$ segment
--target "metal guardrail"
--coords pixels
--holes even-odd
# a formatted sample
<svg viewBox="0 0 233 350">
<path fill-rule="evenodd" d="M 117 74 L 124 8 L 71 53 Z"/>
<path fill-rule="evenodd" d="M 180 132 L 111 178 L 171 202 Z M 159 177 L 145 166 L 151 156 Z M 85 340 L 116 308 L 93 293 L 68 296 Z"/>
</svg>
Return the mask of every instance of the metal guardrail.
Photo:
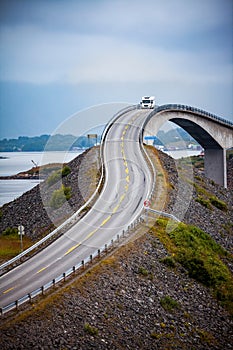
<svg viewBox="0 0 233 350">
<path fill-rule="evenodd" d="M 158 214 L 157 215 L 166 217 L 178 222 L 181 222 L 177 217 L 172 214 L 167 213 L 162 211 L 157 211 L 159 210 L 152 209 L 148 207 L 144 209 L 147 211 L 145 212 L 150 212 L 154 214 Z"/>
<path fill-rule="evenodd" d="M 101 187 L 104 176 L 104 172 L 103 151 L 103 145 L 104 139 L 107 133 L 107 132 L 113 123 L 115 121 L 123 115 L 123 114 L 135 109 L 137 109 L 137 106 L 128 106 L 116 113 L 106 126 L 103 133 L 102 138 L 100 156 L 101 154 L 101 177 L 99 181 L 98 185 L 94 193 L 84 205 L 77 210 L 79 211 L 76 212 L 69 218 L 57 228 L 43 238 L 39 241 L 13 258 L 9 260 L 1 265 L 0 266 L 0 271 L 4 269 L 5 267 L 9 266 L 19 260 L 26 255 L 34 250 L 54 236 L 67 226 L 71 224 L 77 220 L 77 218 L 82 211 L 93 201 L 96 195 L 97 195 L 100 188 Z"/>
<path fill-rule="evenodd" d="M 86 264 L 92 263 L 94 258 L 100 258 L 102 253 L 107 253 L 109 249 L 111 249 L 115 244 L 119 244 L 121 239 L 123 239 L 129 236 L 131 230 L 134 230 L 137 225 L 143 221 L 143 220 L 140 214 L 134 221 L 127 226 L 125 230 L 122 230 L 122 233 L 117 235 L 101 248 L 97 250 L 87 258 L 83 260 L 77 264 L 73 266 L 63 273 L 57 276 L 44 285 L 31 292 L 27 294 L 15 301 L 5 306 L 0 308 L 0 312 L 1 316 L 15 309 L 27 302 L 31 302 L 31 300 L 37 296 L 45 294 L 44 292 L 59 283 L 66 280 L 66 278 L 70 276 L 82 268 L 84 269 Z"/>
</svg>

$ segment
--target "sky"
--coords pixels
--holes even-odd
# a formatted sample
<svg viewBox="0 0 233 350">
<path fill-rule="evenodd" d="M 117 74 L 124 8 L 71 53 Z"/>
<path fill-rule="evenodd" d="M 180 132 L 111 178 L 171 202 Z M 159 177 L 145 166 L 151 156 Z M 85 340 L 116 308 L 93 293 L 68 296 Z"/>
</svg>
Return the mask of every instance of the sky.
<svg viewBox="0 0 233 350">
<path fill-rule="evenodd" d="M 134 0 L 0 0 L 0 139 L 53 133 L 63 122 L 76 113 L 92 106 L 111 103 L 123 103 L 138 104 L 142 95 L 155 95 L 157 105 L 171 103 L 180 103 L 203 109 L 233 122 L 233 0 L 149 0 L 145 1 Z M 92 114 L 93 127 L 103 122 L 98 114 Z M 85 118 L 82 114 L 78 120 L 81 129 L 85 129 Z"/>
</svg>

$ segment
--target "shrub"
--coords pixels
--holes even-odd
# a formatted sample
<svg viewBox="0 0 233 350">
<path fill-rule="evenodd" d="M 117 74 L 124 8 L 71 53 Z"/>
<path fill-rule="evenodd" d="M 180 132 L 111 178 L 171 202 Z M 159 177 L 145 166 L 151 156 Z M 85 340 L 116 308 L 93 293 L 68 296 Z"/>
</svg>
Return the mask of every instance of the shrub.
<svg viewBox="0 0 233 350">
<path fill-rule="evenodd" d="M 85 332 L 93 336 L 96 335 L 98 335 L 98 330 L 97 328 L 92 326 L 88 323 L 85 323 L 84 328 Z"/>
<path fill-rule="evenodd" d="M 163 259 L 159 260 L 167 266 L 173 268 L 176 266 L 174 259 L 170 256 L 166 256 L 168 257 L 161 258 Z"/>
<path fill-rule="evenodd" d="M 161 306 L 167 311 L 173 311 L 175 309 L 179 308 L 180 306 L 178 302 L 170 297 L 171 296 L 166 296 L 162 298 L 161 297 L 160 302 Z"/>
<path fill-rule="evenodd" d="M 70 167 L 66 165 L 66 166 L 63 167 L 62 172 L 62 177 L 64 177 L 71 173 L 71 171 Z"/>
<path fill-rule="evenodd" d="M 50 202 L 50 206 L 54 209 L 57 209 L 62 206 L 65 202 L 67 200 L 71 198 L 71 189 L 70 187 L 66 187 L 62 185 L 60 188 L 60 189 L 54 191 L 51 198 Z"/>
<path fill-rule="evenodd" d="M 47 182 L 48 186 L 51 186 L 60 180 L 61 180 L 61 170 L 58 170 L 54 172 L 48 177 Z"/>
</svg>

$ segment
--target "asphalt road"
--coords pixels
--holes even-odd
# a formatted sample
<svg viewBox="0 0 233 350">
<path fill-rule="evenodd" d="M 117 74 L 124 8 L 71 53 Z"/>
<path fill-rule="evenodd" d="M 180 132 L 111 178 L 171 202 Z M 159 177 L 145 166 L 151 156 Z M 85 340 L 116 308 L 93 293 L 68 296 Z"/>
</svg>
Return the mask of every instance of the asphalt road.
<svg viewBox="0 0 233 350">
<path fill-rule="evenodd" d="M 92 209 L 86 214 L 84 218 L 71 228 L 62 236 L 43 250 L 28 260 L 4 275 L 0 279 L 0 308 L 4 307 L 9 304 L 39 288 L 44 285 L 83 260 L 87 258 L 108 243 L 137 218 L 143 206 L 144 201 L 150 193 L 151 185 L 151 175 L 145 160 L 141 152 L 139 141 L 140 128 L 144 120 L 150 111 L 146 110 L 134 110 L 123 115 L 109 129 L 106 136 L 103 149 L 106 174 L 106 180 L 101 194 Z"/>
</svg>

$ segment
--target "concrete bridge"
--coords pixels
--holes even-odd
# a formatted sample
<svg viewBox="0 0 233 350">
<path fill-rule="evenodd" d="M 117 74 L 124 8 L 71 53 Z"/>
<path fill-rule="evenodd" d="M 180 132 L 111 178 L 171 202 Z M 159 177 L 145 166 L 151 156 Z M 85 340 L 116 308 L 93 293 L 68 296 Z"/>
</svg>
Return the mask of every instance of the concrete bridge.
<svg viewBox="0 0 233 350">
<path fill-rule="evenodd" d="M 160 127 L 167 121 L 171 121 L 184 129 L 204 148 L 204 161 L 205 175 L 213 180 L 217 183 L 227 188 L 227 177 L 226 154 L 226 150 L 233 147 L 233 123 L 218 117 L 217 116 L 199 109 L 184 105 L 174 104 L 168 104 L 166 105 L 158 106 L 149 114 L 144 124 L 142 136 L 152 135 L 156 135 Z"/>
</svg>

